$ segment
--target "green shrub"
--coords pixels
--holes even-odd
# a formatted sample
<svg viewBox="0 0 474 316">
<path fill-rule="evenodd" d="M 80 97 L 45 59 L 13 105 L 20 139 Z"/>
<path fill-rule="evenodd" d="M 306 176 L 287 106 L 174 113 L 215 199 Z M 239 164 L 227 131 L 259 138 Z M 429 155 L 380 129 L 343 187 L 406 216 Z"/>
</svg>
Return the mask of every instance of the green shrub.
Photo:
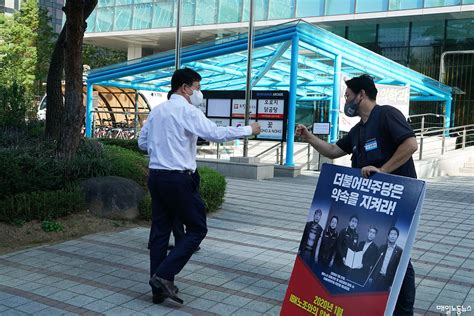
<svg viewBox="0 0 474 316">
<path fill-rule="evenodd" d="M 151 197 L 149 193 L 148 192 L 140 202 L 138 208 L 139 206 L 139 217 L 142 219 L 147 220 L 151 220 L 152 218 L 152 208 Z"/>
<path fill-rule="evenodd" d="M 224 200 L 224 196 L 226 187 L 226 181 L 224 176 L 210 168 L 198 168 L 201 177 L 200 188 L 200 194 L 206 206 L 206 212 L 214 212 L 219 209 L 222 204 Z M 139 210 L 140 218 L 147 220 L 151 220 L 152 216 L 151 203 L 151 199 L 150 194 L 147 194 L 142 200 L 139 205 Z"/>
<path fill-rule="evenodd" d="M 26 222 L 34 219 L 41 220 L 49 220 L 64 216 L 68 214 L 84 210 L 85 208 L 83 194 L 79 187 L 75 187 L 67 189 L 52 191 L 45 191 L 17 194 L 6 198 L 0 201 L 0 221 L 15 223 Z"/>
<path fill-rule="evenodd" d="M 138 148 L 138 143 L 137 139 L 129 139 L 131 140 L 123 139 L 118 139 L 102 138 L 96 139 L 101 143 L 105 145 L 111 145 L 120 147 L 124 148 L 141 153 L 143 152 Z"/>
<path fill-rule="evenodd" d="M 139 184 L 145 187 L 147 182 L 148 168 L 148 163 L 144 156 L 136 152 L 116 146 L 105 145 L 104 157 L 106 161 L 110 166 L 109 175 L 122 177 L 134 180 Z"/>
<path fill-rule="evenodd" d="M 202 198 L 206 205 L 207 212 L 214 212 L 219 209 L 222 204 L 224 200 L 224 196 L 226 188 L 226 181 L 224 176 L 216 171 L 212 169 L 208 168 L 199 168 L 199 172 L 201 177 L 200 189 L 200 193 Z"/>
<path fill-rule="evenodd" d="M 0 86 L 0 125 L 5 126 L 12 126 L 17 127 L 24 126 L 26 121 L 26 116 L 31 100 L 28 96 L 24 87 L 15 82 L 10 86 Z"/>
<path fill-rule="evenodd" d="M 44 232 L 57 232 L 62 231 L 64 230 L 63 226 L 59 223 L 54 221 L 44 220 L 43 222 L 42 220 L 41 226 Z"/>
</svg>

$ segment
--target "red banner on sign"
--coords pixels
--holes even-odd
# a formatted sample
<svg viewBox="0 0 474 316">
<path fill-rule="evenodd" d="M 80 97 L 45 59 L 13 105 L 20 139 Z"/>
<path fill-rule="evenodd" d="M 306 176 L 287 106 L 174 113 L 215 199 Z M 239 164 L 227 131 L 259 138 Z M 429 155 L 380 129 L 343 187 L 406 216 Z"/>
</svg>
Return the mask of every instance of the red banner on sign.
<svg viewBox="0 0 474 316">
<path fill-rule="evenodd" d="M 304 315 L 350 316 L 369 315 L 383 315 L 388 297 L 388 292 L 380 292 L 371 294 L 363 293 L 345 294 L 331 295 L 315 276 L 298 254 L 294 267 L 281 311 L 281 315 L 289 315 L 293 316 Z"/>
<path fill-rule="evenodd" d="M 261 119 L 283 119 L 284 117 L 284 115 L 282 114 L 277 114 L 261 113 L 263 114 L 258 114 L 258 118 Z"/>
</svg>

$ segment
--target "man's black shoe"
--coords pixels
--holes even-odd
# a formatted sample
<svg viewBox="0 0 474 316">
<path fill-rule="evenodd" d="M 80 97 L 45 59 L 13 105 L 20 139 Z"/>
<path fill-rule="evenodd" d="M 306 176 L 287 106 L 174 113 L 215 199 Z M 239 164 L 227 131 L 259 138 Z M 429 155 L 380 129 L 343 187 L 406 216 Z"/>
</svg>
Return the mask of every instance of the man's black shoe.
<svg viewBox="0 0 474 316">
<path fill-rule="evenodd" d="M 173 281 L 166 280 L 155 275 L 154 275 L 150 278 L 149 283 L 155 290 L 156 291 L 154 292 L 162 290 L 162 295 L 166 298 L 168 297 L 177 302 L 181 304 L 183 304 L 183 300 L 177 296 L 177 293 L 176 288 Z"/>
<path fill-rule="evenodd" d="M 160 288 L 157 293 L 153 294 L 153 303 L 156 304 L 162 304 L 166 297 L 163 294 L 163 292 Z M 178 287 L 176 285 L 175 287 L 175 293 L 177 294 L 179 291 Z"/>
</svg>

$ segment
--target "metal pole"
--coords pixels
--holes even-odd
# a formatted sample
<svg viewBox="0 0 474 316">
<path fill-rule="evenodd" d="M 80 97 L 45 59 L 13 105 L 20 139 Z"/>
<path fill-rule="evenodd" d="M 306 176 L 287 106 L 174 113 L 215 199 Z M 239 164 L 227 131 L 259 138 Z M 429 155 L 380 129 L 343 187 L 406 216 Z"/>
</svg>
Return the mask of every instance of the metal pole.
<svg viewBox="0 0 474 316">
<path fill-rule="evenodd" d="M 284 143 L 282 140 L 281 144 L 280 157 L 280 165 L 283 165 L 283 161 L 284 149 Z"/>
<path fill-rule="evenodd" d="M 139 94 L 137 90 L 136 89 L 135 97 L 135 101 L 134 112 L 135 110 L 134 119 L 134 138 L 138 137 L 137 136 L 138 130 L 138 106 Z"/>
<path fill-rule="evenodd" d="M 310 154 L 311 146 L 308 142 L 307 153 L 307 170 L 310 170 Z"/>
<path fill-rule="evenodd" d="M 176 48 L 175 53 L 176 51 L 175 60 L 175 69 L 177 70 L 179 69 L 181 64 L 180 61 L 181 41 L 181 18 L 182 4 L 182 0 L 177 0 L 177 14 L 176 35 Z"/>
<path fill-rule="evenodd" d="M 420 137 L 420 141 L 419 156 L 419 160 L 422 160 L 423 148 L 423 134 L 424 128 L 425 118 L 423 115 L 421 121 Z"/>
<path fill-rule="evenodd" d="M 87 83 L 86 105 L 86 129 L 85 134 L 88 139 L 92 136 L 92 121 L 93 115 L 92 110 L 93 104 L 92 106 L 93 100 L 93 84 L 91 83 Z"/>
<path fill-rule="evenodd" d="M 340 87 L 341 79 L 342 59 L 342 55 L 336 55 L 334 62 L 334 76 L 333 95 L 331 100 L 330 117 L 330 124 L 331 122 L 330 131 L 329 142 L 334 144 L 337 140 L 339 131 L 338 121 L 339 117 Z"/>
<path fill-rule="evenodd" d="M 254 17 L 254 0 L 250 0 L 249 16 L 248 39 L 248 46 L 247 67 L 246 90 L 246 97 L 245 120 L 245 126 L 249 125 L 250 104 L 251 96 L 252 66 L 253 41 L 253 31 L 254 25 L 253 27 Z M 248 139 L 244 138 L 243 152 L 243 156 L 246 157 L 248 156 Z"/>
<path fill-rule="evenodd" d="M 466 128 L 465 126 L 463 130 L 462 141 L 462 149 L 465 149 L 466 141 Z"/>
<path fill-rule="evenodd" d="M 294 154 L 294 138 L 295 130 L 296 108 L 296 97 L 298 69 L 299 45 L 299 35 L 294 35 L 292 39 L 291 50 L 290 80 L 289 102 L 288 113 L 287 136 L 286 160 L 285 165 L 290 167 L 294 166 L 294 160 L 293 162 Z"/>
</svg>

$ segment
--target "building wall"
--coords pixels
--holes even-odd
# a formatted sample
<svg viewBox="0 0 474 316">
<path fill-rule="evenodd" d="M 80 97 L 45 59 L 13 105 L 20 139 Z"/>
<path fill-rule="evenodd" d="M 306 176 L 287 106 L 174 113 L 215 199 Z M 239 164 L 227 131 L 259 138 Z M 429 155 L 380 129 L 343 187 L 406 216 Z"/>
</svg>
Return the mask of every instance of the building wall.
<svg viewBox="0 0 474 316">
<path fill-rule="evenodd" d="M 39 0 L 39 2 L 40 6 L 48 10 L 49 16 L 50 14 L 52 24 L 53 26 L 53 30 L 58 33 L 60 32 L 62 27 L 63 21 L 63 13 L 62 8 L 64 5 L 64 0 Z"/>
</svg>

